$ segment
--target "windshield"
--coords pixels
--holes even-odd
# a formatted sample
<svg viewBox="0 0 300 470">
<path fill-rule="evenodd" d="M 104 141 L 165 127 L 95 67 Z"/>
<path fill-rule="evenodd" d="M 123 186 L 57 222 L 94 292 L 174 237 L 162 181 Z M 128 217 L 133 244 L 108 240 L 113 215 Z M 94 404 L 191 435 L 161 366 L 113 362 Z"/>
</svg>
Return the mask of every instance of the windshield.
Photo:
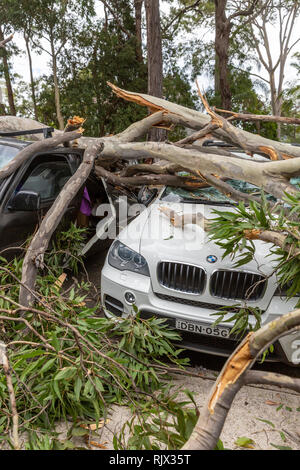
<svg viewBox="0 0 300 470">
<path fill-rule="evenodd" d="M 236 202 L 228 197 L 217 189 L 213 187 L 207 187 L 190 190 L 172 187 L 167 186 L 164 191 L 161 197 L 161 200 L 167 202 L 188 202 L 218 204 L 236 204 Z M 244 181 L 229 179 L 225 182 L 235 189 L 246 194 L 259 196 L 261 191 L 259 187 Z M 290 179 L 290 182 L 294 185 L 299 187 L 300 181 L 300 177 Z M 270 195 L 266 196 L 270 200 L 277 201 L 274 197 Z"/>
<path fill-rule="evenodd" d="M 4 167 L 4 166 L 12 160 L 19 152 L 19 148 L 13 146 L 0 144 L 0 168 Z"/>
</svg>

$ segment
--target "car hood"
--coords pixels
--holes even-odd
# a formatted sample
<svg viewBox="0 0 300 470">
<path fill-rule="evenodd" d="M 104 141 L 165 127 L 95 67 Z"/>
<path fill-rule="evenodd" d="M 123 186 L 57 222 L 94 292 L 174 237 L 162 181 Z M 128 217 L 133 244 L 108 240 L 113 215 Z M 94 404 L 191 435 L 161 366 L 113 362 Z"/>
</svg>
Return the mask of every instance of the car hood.
<svg viewBox="0 0 300 470">
<path fill-rule="evenodd" d="M 161 212 L 161 207 L 167 207 L 181 214 L 201 213 L 208 219 L 216 217 L 213 211 L 235 211 L 234 207 L 196 204 L 167 203 L 159 200 L 153 204 L 122 231 L 119 238 L 126 245 L 143 255 L 146 259 L 149 267 L 153 292 L 166 295 L 166 288 L 159 284 L 157 276 L 157 269 L 160 261 L 168 261 L 203 267 L 209 279 L 215 271 L 221 269 L 246 271 L 263 275 L 271 275 L 276 264 L 275 258 L 270 256 L 270 244 L 258 240 L 254 242 L 256 247 L 255 258 L 248 263 L 236 269 L 233 265 L 236 261 L 227 256 L 223 259 L 223 250 L 213 242 L 209 240 L 208 236 L 200 226 L 192 224 L 185 225 L 184 229 L 176 228 L 172 225 L 168 216 Z M 266 309 L 273 296 L 276 289 L 276 279 L 274 275 L 268 277 L 267 289 L 263 298 L 256 301 L 251 302 L 251 306 L 257 306 L 262 309 Z M 207 302 L 222 304 L 224 300 L 220 298 L 212 297 L 208 294 L 202 297 Z M 193 294 L 179 293 L 175 295 L 193 298 Z M 213 263 L 209 261 L 213 255 Z"/>
<path fill-rule="evenodd" d="M 202 227 L 192 224 L 185 225 L 183 229 L 174 227 L 167 216 L 161 212 L 161 207 L 167 207 L 175 211 L 179 214 L 184 214 L 201 213 L 205 218 L 210 219 L 216 217 L 214 210 L 223 211 L 234 211 L 234 207 L 210 205 L 182 203 L 166 203 L 162 201 L 158 201 L 151 206 L 148 210 L 148 216 L 140 233 L 140 240 L 139 251 L 148 261 L 151 260 L 151 264 L 164 260 L 183 262 L 199 265 L 208 270 L 220 268 L 225 269 L 233 268 L 234 261 L 228 256 L 222 259 L 224 251 L 212 241 L 210 241 L 207 234 Z M 256 272 L 260 271 L 266 275 L 271 274 L 276 263 L 274 257 L 270 257 L 270 244 L 257 240 L 255 242 L 256 250 L 255 259 L 240 268 L 242 270 L 250 270 Z M 214 263 L 210 263 L 207 259 L 208 255 L 212 255 L 218 259 Z"/>
</svg>

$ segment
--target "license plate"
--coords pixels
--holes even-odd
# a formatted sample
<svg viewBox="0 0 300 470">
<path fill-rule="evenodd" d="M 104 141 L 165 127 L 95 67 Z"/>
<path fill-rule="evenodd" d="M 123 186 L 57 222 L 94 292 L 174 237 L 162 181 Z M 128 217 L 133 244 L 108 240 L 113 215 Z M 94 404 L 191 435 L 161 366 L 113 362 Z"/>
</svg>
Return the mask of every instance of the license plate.
<svg viewBox="0 0 300 470">
<path fill-rule="evenodd" d="M 176 319 L 176 329 L 188 332 L 224 338 L 229 338 L 230 329 L 218 326 L 214 326 L 204 323 L 181 320 Z"/>
</svg>

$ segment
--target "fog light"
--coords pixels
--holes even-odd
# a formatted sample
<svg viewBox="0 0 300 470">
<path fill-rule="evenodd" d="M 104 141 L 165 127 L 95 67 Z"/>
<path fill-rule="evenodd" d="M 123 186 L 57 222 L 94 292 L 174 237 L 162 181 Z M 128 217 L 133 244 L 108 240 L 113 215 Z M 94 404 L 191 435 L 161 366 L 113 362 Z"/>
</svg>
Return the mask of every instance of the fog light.
<svg viewBox="0 0 300 470">
<path fill-rule="evenodd" d="M 131 292 L 126 292 L 124 296 L 127 303 L 132 305 L 133 303 L 134 305 L 136 298 L 135 300 L 135 295 Z"/>
</svg>

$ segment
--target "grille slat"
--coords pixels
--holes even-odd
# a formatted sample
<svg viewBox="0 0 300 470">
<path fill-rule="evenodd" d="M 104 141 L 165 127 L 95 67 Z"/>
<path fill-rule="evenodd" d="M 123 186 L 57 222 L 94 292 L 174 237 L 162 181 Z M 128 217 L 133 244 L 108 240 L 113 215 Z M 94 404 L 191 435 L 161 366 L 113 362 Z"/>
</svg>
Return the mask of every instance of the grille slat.
<svg viewBox="0 0 300 470">
<path fill-rule="evenodd" d="M 165 262 L 161 262 L 158 266 L 158 280 L 160 284 L 164 287 L 177 291 L 195 294 L 201 294 L 203 291 L 205 286 L 206 276 L 205 271 L 200 267 L 187 265 L 182 263 Z"/>
<path fill-rule="evenodd" d="M 185 283 L 185 290 L 188 291 L 189 279 L 189 266 L 186 267 Z"/>
<path fill-rule="evenodd" d="M 220 271 L 219 274 L 222 280 L 221 290 L 221 294 L 222 298 L 224 295 L 225 281 L 225 277 L 222 272 L 222 275 Z"/>
<path fill-rule="evenodd" d="M 176 297 L 174 296 L 159 293 L 155 293 L 155 296 L 163 300 L 174 302 L 185 305 L 191 306 L 213 310 L 219 312 L 234 312 L 234 313 L 238 312 L 240 308 L 239 306 L 235 307 L 231 306 L 233 305 L 228 305 L 218 304 L 207 302 L 197 301 L 189 299 Z M 261 315 L 265 311 L 260 309 Z M 251 310 L 248 314 L 252 315 Z"/>
<path fill-rule="evenodd" d="M 234 297 L 235 299 L 238 292 L 238 288 L 241 275 L 240 271 L 237 276 L 237 277 L 234 293 Z"/>
<path fill-rule="evenodd" d="M 191 286 L 192 291 L 194 291 L 195 287 L 195 277 L 196 267 L 193 267 L 192 277 Z"/>
<path fill-rule="evenodd" d="M 212 274 L 210 282 L 210 287 L 211 295 L 216 297 L 237 300 L 246 300 L 255 301 L 259 299 L 263 296 L 267 282 L 265 278 L 258 274 L 239 271 L 219 270 Z"/>
</svg>

